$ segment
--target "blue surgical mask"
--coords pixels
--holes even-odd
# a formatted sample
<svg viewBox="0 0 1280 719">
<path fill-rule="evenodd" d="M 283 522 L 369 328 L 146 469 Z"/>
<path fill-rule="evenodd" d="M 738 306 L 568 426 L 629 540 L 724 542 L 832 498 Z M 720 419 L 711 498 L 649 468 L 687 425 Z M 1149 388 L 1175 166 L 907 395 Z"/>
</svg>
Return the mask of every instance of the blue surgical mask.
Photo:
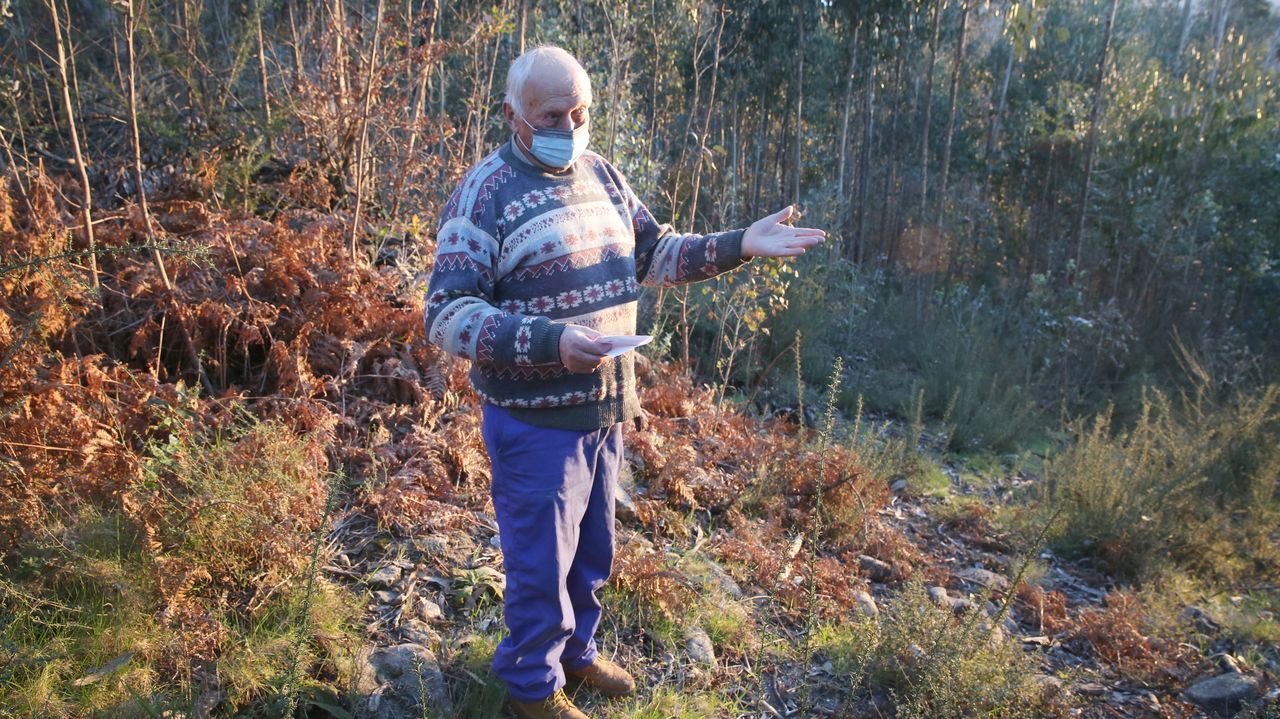
<svg viewBox="0 0 1280 719">
<path fill-rule="evenodd" d="M 571 131 L 551 128 L 536 128 L 520 117 L 533 132 L 532 147 L 524 147 L 532 156 L 547 167 L 558 168 L 566 168 L 573 164 L 586 149 L 589 139 L 589 123 L 585 122 L 580 126 Z M 515 138 L 520 141 L 518 133 Z"/>
</svg>

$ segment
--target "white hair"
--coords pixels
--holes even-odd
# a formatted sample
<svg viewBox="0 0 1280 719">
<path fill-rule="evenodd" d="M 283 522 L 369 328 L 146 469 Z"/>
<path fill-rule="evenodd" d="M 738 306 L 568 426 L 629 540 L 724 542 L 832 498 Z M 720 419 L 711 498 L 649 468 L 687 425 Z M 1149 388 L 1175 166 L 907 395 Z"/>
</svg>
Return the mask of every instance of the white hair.
<svg viewBox="0 0 1280 719">
<path fill-rule="evenodd" d="M 523 114 L 524 110 L 522 100 L 525 85 L 533 68 L 544 61 L 555 59 L 567 61 L 586 74 L 585 70 L 574 56 L 560 47 L 553 45 L 543 45 L 528 50 L 515 59 L 508 70 L 505 94 L 505 100 L 518 113 Z"/>
</svg>

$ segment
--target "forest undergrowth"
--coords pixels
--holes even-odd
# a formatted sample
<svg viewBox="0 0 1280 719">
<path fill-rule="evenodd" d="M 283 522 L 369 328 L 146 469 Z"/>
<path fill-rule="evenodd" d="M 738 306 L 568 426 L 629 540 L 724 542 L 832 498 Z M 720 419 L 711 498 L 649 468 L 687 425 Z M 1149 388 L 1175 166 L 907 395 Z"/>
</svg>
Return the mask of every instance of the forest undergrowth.
<svg viewBox="0 0 1280 719">
<path fill-rule="evenodd" d="M 635 718 L 1280 716 L 1280 332 L 1280 155 L 1280 38 L 1274 4 L 1250 0 L 923 1 L 910 3 L 714 2 L 441 3 L 435 0 L 0 2 L 0 524 L 0 715 L 28 719 L 204 717 L 505 719 L 505 691 L 487 666 L 501 637 L 504 582 L 477 399 L 461 362 L 424 341 L 423 302 L 440 208 L 464 172 L 510 135 L 501 113 L 503 69 L 530 46 L 555 42 L 579 57 L 592 80 L 591 147 L 621 169 L 657 216 L 688 232 L 737 228 L 790 203 L 830 240 L 794 262 L 760 261 L 706 283 L 641 295 L 641 330 L 657 336 L 636 361 L 647 425 L 628 429 L 616 559 L 598 642 L 641 679 L 637 696 L 612 703 L 575 688 L 574 699 L 598 718 Z M 1205 681 L 1231 698 L 1204 698 Z"/>
<path fill-rule="evenodd" d="M 428 246 L 385 243 L 353 262 L 341 217 L 300 209 L 266 219 L 210 209 L 193 197 L 152 202 L 171 290 L 163 287 L 136 208 L 99 215 L 98 290 L 85 281 L 84 248 L 69 229 L 75 220 L 54 179 L 33 171 L 0 192 L 3 443 L 0 503 L 3 551 L 0 706 L 12 716 L 351 716 L 369 707 L 360 676 L 370 647 L 415 637 L 438 655 L 446 685 L 440 697 L 460 717 L 500 716 L 501 691 L 487 674 L 487 656 L 500 634 L 501 582 L 477 403 L 463 366 L 421 340 L 421 288 L 429 263 Z M 947 473 L 971 465 L 947 460 L 947 426 L 926 426 L 921 399 L 911 422 L 841 419 L 840 373 L 806 402 L 829 419 L 811 424 L 805 409 L 771 418 L 659 355 L 640 362 L 647 427 L 628 433 L 629 496 L 602 643 L 650 681 L 637 700 L 594 707 L 603 716 L 755 716 L 761 711 L 808 716 L 1049 716 L 1099 704 L 1077 688 L 1088 674 L 1142 689 L 1173 715 L 1194 715 L 1179 691 L 1223 649 L 1264 678 L 1275 669 L 1275 597 L 1254 591 L 1197 644 L 1178 639 L 1188 619 L 1148 589 L 1125 589 L 1106 576 L 1143 567 L 1176 569 L 1184 592 L 1277 577 L 1267 480 L 1274 472 L 1275 390 L 1227 406 L 1181 405 L 1157 393 L 1131 435 L 1109 433 L 1105 418 L 1079 426 L 1066 452 L 1041 468 L 1049 488 L 994 513 Z M 1096 598 L 1055 589 L 1041 539 L 1065 551 L 1090 538 L 1104 563 L 1084 574 L 1108 589 Z M 1223 519 L 1253 542 L 1241 552 L 1197 544 L 1206 522 Z M 1140 545 L 1124 535 L 1136 522 L 1154 522 L 1183 543 Z M 1031 474 L 995 463 L 967 478 L 997 483 Z M 1208 497 L 1224 509 L 1183 525 L 1184 511 Z M 1070 648 L 1077 665 L 1054 660 L 1040 645 Z M 1200 477 L 1175 498 L 1161 482 Z M 400 580 L 379 585 L 371 576 L 390 566 Z M 701 636 L 713 650 L 711 659 L 693 654 Z M 1212 551 L 1231 551 L 1232 563 L 1212 562 Z"/>
</svg>

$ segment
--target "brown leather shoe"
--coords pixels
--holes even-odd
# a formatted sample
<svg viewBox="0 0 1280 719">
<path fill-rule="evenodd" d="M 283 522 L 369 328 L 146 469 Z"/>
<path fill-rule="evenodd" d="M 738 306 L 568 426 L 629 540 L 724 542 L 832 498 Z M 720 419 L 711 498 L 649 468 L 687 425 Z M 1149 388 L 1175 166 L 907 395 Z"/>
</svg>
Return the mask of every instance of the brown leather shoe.
<svg viewBox="0 0 1280 719">
<path fill-rule="evenodd" d="M 510 703 L 516 714 L 524 719 L 590 719 L 585 713 L 581 712 L 565 694 L 562 690 L 558 690 L 543 700 L 526 703 L 511 699 Z"/>
<path fill-rule="evenodd" d="M 592 664 L 580 669 L 574 670 L 565 667 L 565 673 L 567 677 L 577 679 L 608 696 L 615 697 L 625 696 L 633 693 L 636 687 L 634 678 L 625 670 L 617 664 L 602 657 L 597 657 Z"/>
</svg>

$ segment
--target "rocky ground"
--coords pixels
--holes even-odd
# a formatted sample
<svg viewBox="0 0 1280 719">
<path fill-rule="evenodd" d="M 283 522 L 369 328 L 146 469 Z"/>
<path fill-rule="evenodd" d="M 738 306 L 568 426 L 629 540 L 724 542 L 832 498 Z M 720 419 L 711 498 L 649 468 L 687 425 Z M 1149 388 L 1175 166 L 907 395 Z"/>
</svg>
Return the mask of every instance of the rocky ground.
<svg viewBox="0 0 1280 719">
<path fill-rule="evenodd" d="M 1109 577 L 1080 561 L 1068 561 L 1043 548 L 1030 557 L 1015 555 L 1012 538 L 993 525 L 979 503 L 957 510 L 958 498 L 987 501 L 1035 478 L 1022 475 L 995 477 L 980 490 L 957 465 L 942 466 L 952 484 L 947 490 L 916 495 L 900 480 L 887 504 L 876 511 L 882 522 L 914 544 L 923 565 L 907 568 L 863 553 L 857 556 L 856 574 L 866 581 L 847 613 L 875 618 L 883 602 L 901 591 L 905 575 L 928 575 L 927 596 L 937 607 L 977 621 L 976 640 L 1017 645 L 1039 671 L 1032 679 L 1064 715 L 1086 717 L 1273 716 L 1280 698 L 1274 682 L 1280 657 L 1272 647 L 1265 664 L 1249 665 L 1233 654 L 1234 642 L 1208 610 L 1188 604 L 1181 613 L 1186 641 L 1148 634 L 1136 599 Z M 354 516 L 334 533 L 335 552 L 325 571 L 367 592 L 371 650 L 366 674 L 372 716 L 392 718 L 423 700 L 448 717 L 467 686 L 496 680 L 459 660 L 471 644 L 491 645 L 502 632 L 499 604 L 504 580 L 495 522 L 490 515 L 476 511 L 459 531 L 396 537 L 378 530 L 374 523 Z M 744 717 L 837 716 L 894 716 L 892 700 L 881 691 L 852 691 L 819 652 L 811 663 L 721 653 L 707 631 L 694 627 L 672 643 L 625 619 L 608 621 L 602 629 L 604 648 L 640 676 L 642 687 L 713 688 L 737 698 Z M 664 552 L 686 567 L 678 581 L 749 607 L 756 619 L 768 623 L 776 600 L 747 574 L 727 570 L 699 534 L 683 547 L 661 544 L 636 516 L 635 497 L 647 491 L 630 479 L 619 491 L 620 552 Z M 418 662 L 422 679 L 405 680 L 407 661 Z M 778 634 L 799 642 L 797 627 L 773 626 Z M 807 714 L 799 701 L 806 683 L 813 695 Z M 577 697 L 588 708 L 595 703 L 588 693 Z"/>
</svg>

